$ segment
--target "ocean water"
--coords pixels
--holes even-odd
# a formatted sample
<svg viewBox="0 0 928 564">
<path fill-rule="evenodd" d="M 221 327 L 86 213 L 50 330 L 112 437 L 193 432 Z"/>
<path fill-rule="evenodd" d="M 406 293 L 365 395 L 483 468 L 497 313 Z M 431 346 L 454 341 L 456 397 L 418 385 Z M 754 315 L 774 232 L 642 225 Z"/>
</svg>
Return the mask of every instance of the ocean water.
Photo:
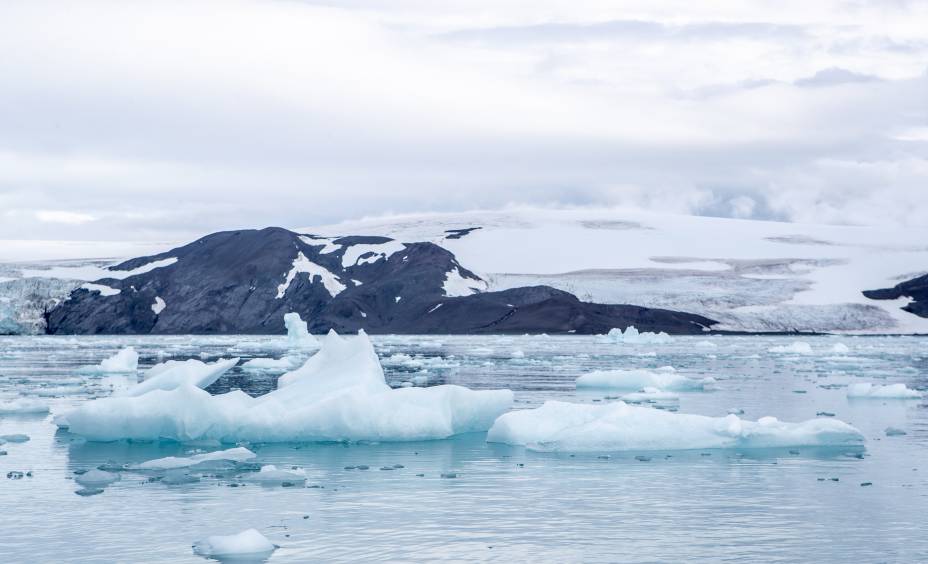
<svg viewBox="0 0 928 564">
<path fill-rule="evenodd" d="M 678 412 L 721 416 L 736 408 L 751 421 L 768 414 L 789 421 L 806 420 L 826 411 L 858 427 L 866 437 L 865 449 L 718 450 L 650 452 L 648 462 L 635 459 L 636 453 L 545 454 L 486 442 L 482 433 L 416 443 L 249 445 L 263 463 L 302 467 L 309 477 L 305 487 L 264 487 L 222 472 L 207 473 L 194 484 L 168 485 L 142 474 L 126 472 L 99 496 L 76 496 L 75 471 L 188 453 L 196 447 L 173 443 L 92 443 L 55 428 L 49 415 L 0 416 L 0 435 L 25 433 L 30 441 L 0 445 L 8 454 L 0 457 L 0 562 L 199 562 L 190 545 L 203 537 L 256 528 L 278 545 L 269 562 L 398 561 L 623 562 L 733 561 L 750 562 L 928 562 L 928 400 L 848 400 L 845 388 L 851 382 L 903 383 L 928 390 L 928 339 L 896 337 L 802 337 L 812 348 L 812 354 L 775 353 L 768 350 L 798 340 L 790 337 L 678 337 L 668 344 L 617 345 L 592 337 L 451 337 L 381 336 L 373 339 L 390 381 L 401 382 L 424 373 L 433 384 L 452 383 L 479 389 L 511 388 L 518 409 L 536 406 L 548 399 L 600 403 L 609 392 L 577 392 L 574 378 L 595 369 L 673 366 L 690 377 L 714 376 L 718 381 L 713 391 L 681 393 Z M 109 392 L 104 377 L 76 373 L 130 344 L 140 352 L 142 368 L 170 358 L 280 357 L 282 337 L 226 336 L 224 337 L 0 337 L 0 398 L 19 394 L 48 400 L 54 414 Z M 236 367 L 208 390 L 218 393 L 235 387 L 258 396 L 274 387 L 277 373 L 247 373 Z M 886 436 L 888 426 L 904 430 L 906 435 Z M 836 342 L 848 346 L 847 354 L 831 351 Z M 371 470 L 344 469 L 363 464 Z"/>
</svg>

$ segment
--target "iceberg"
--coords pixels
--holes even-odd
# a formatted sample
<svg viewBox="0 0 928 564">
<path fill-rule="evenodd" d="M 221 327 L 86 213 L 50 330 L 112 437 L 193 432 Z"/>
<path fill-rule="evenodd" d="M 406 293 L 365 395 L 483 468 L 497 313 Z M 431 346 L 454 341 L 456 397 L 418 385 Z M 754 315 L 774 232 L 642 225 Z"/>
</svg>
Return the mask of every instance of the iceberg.
<svg viewBox="0 0 928 564">
<path fill-rule="evenodd" d="M 250 474 L 242 478 L 266 485 L 278 485 L 288 482 L 292 484 L 303 484 L 307 479 L 305 472 L 301 469 L 297 470 L 287 470 L 279 469 L 274 465 L 265 465 L 261 467 L 259 472 Z"/>
<path fill-rule="evenodd" d="M 284 315 L 284 321 L 288 336 L 288 348 L 295 349 L 318 348 L 318 341 L 308 331 L 307 322 L 302 320 L 299 313 L 291 312 Z"/>
<path fill-rule="evenodd" d="M 120 479 L 119 474 L 107 472 L 107 471 L 96 469 L 92 469 L 87 472 L 77 476 L 74 481 L 81 485 L 90 488 L 98 488 L 107 486 Z"/>
<path fill-rule="evenodd" d="M 170 388 L 156 385 L 145 392 L 90 400 L 66 415 L 66 420 L 71 432 L 91 440 L 105 441 L 122 439 L 191 441 L 212 439 L 227 443 L 243 441 L 264 442 L 289 442 L 342 440 L 405 441 L 446 438 L 461 433 L 486 431 L 496 418 L 512 406 L 513 396 L 510 390 L 474 390 L 454 385 L 393 389 L 385 382 L 384 373 L 370 340 L 362 330 L 357 336 L 341 337 L 331 330 L 321 349 L 300 368 L 281 376 L 276 390 L 255 399 L 238 390 L 213 396 L 189 380 Z"/>
<path fill-rule="evenodd" d="M 487 435 L 487 441 L 524 446 L 532 450 L 559 452 L 586 452 L 640 450 L 669 450 L 746 448 L 772 448 L 806 446 L 854 446 L 863 444 L 864 438 L 856 428 L 836 419 L 814 419 L 796 423 L 782 422 L 773 417 L 764 417 L 755 422 L 741 419 L 735 415 L 719 417 L 675 413 L 618 402 L 596 405 L 548 401 L 538 408 L 507 413 L 496 420 Z"/>
<path fill-rule="evenodd" d="M 44 401 L 26 398 L 16 398 L 7 400 L 0 399 L 0 415 L 33 414 L 41 414 L 50 412 L 48 404 Z"/>
<path fill-rule="evenodd" d="M 222 461 L 242 462 L 256 458 L 256 454 L 250 450 L 244 447 L 237 447 L 231 449 L 194 455 L 189 457 L 167 457 L 151 460 L 132 466 L 131 469 L 136 470 L 168 470 L 191 467 L 205 462 Z"/>
<path fill-rule="evenodd" d="M 276 550 L 277 546 L 273 544 L 263 535 L 255 529 L 249 529 L 233 535 L 221 535 L 211 536 L 195 542 L 193 546 L 194 553 L 200 556 L 216 559 L 228 559 L 262 561 L 267 558 Z"/>
<path fill-rule="evenodd" d="M 131 347 L 127 347 L 122 349 L 112 356 L 102 360 L 100 364 L 96 366 L 88 366 L 78 369 L 78 372 L 90 374 L 105 373 L 124 373 L 135 372 L 138 367 L 139 354 Z"/>
<path fill-rule="evenodd" d="M 914 399 L 921 398 L 923 394 L 922 392 L 908 388 L 904 383 L 891 384 L 882 386 L 869 383 L 857 383 L 848 385 L 847 398 L 895 399 Z"/>
<path fill-rule="evenodd" d="M 650 332 L 639 332 L 635 326 L 628 326 L 623 332 L 621 329 L 615 328 L 611 329 L 606 336 L 607 339 L 615 343 L 638 344 L 664 344 L 669 343 L 673 340 L 667 333 L 663 332 L 656 333 Z"/>
<path fill-rule="evenodd" d="M 662 391 L 701 391 L 715 383 L 715 379 L 710 377 L 699 379 L 689 378 L 677 372 L 673 367 L 667 366 L 652 370 L 642 369 L 595 371 L 579 377 L 576 381 L 576 388 L 598 388 L 632 390 L 637 391 L 646 388 L 652 388 Z"/>
</svg>

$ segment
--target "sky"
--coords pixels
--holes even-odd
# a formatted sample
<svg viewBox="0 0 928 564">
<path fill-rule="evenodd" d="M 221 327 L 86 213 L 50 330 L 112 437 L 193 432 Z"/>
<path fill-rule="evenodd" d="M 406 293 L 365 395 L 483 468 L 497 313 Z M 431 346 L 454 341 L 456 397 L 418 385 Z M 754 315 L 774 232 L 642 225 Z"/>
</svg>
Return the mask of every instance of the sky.
<svg viewBox="0 0 928 564">
<path fill-rule="evenodd" d="M 128 2 L 31 0 L 0 5 L 0 239 L 127 240 L 183 240 L 221 229 L 317 225 L 381 214 L 502 208 L 507 206 L 572 207 L 631 206 L 661 212 L 815 223 L 928 226 L 928 1 L 749 0 L 704 2 L 685 0 L 350 0 L 344 1 L 254 0 Z"/>
</svg>

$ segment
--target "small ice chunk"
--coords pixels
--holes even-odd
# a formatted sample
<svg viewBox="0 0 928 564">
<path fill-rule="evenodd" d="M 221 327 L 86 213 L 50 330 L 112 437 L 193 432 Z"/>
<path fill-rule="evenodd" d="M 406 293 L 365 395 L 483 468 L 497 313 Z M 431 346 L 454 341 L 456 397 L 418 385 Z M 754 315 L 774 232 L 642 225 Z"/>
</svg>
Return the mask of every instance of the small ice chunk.
<svg viewBox="0 0 928 564">
<path fill-rule="evenodd" d="M 76 477 L 75 480 L 80 485 L 90 488 L 97 488 L 104 487 L 120 479 L 119 474 L 109 472 L 97 469 L 93 469 Z"/>
<path fill-rule="evenodd" d="M 799 341 L 794 341 L 793 343 L 786 345 L 770 347 L 767 351 L 772 353 L 795 354 L 808 355 L 813 353 L 812 347 L 807 342 Z"/>
<path fill-rule="evenodd" d="M 842 343 L 835 343 L 831 349 L 831 352 L 835 354 L 847 354 L 851 351 L 848 346 Z"/>
<path fill-rule="evenodd" d="M 255 529 L 248 529 L 233 535 L 221 535 L 211 536 L 195 542 L 193 546 L 194 553 L 200 556 L 217 559 L 228 558 L 261 560 L 269 557 L 277 547 L 273 544 L 263 535 Z"/>
<path fill-rule="evenodd" d="M 137 371 L 139 355 L 132 346 L 122 349 L 112 356 L 105 359 L 97 366 L 89 366 L 80 368 L 77 372 L 86 373 L 128 373 Z"/>
<path fill-rule="evenodd" d="M 595 371 L 580 377 L 576 380 L 576 388 L 601 388 L 635 390 L 640 390 L 647 387 L 655 388 L 662 391 L 699 391 L 716 382 L 713 378 L 691 379 L 679 373 L 669 365 L 655 370 L 640 369 Z"/>
<path fill-rule="evenodd" d="M 265 484 L 280 484 L 286 482 L 295 483 L 304 483 L 307 479 L 305 473 L 302 469 L 294 470 L 287 470 L 279 469 L 274 465 L 266 465 L 261 467 L 260 471 L 243 477 L 247 479 Z"/>
<path fill-rule="evenodd" d="M 885 430 L 885 436 L 900 436 L 908 434 L 905 430 L 894 427 L 887 427 Z"/>
<path fill-rule="evenodd" d="M 142 470 L 165 470 L 190 467 L 208 461 L 224 461 L 243 462 L 255 458 L 256 454 L 250 450 L 244 447 L 237 447 L 225 450 L 194 455 L 189 457 L 166 457 L 147 461 L 134 466 L 131 468 Z"/>
<path fill-rule="evenodd" d="M 0 400 L 0 415 L 27 414 L 34 414 L 49 413 L 49 405 L 44 401 L 26 398 L 17 398 L 9 400 Z"/>
<path fill-rule="evenodd" d="M 0 441 L 4 442 L 13 443 L 22 443 L 27 442 L 31 439 L 28 435 L 24 434 L 8 434 L 4 435 L 0 435 Z"/>
<path fill-rule="evenodd" d="M 869 383 L 857 383 L 848 385 L 847 396 L 849 398 L 893 399 L 916 399 L 922 397 L 922 392 L 908 388 L 904 383 L 891 384 L 882 386 Z"/>
</svg>

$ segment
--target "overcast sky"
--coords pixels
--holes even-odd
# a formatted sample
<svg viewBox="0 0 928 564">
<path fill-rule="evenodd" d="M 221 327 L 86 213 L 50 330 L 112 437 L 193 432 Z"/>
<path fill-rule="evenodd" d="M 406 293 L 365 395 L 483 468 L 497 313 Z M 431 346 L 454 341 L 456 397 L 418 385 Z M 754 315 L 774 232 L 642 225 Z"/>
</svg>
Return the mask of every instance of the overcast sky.
<svg viewBox="0 0 928 564">
<path fill-rule="evenodd" d="M 828 223 L 928 225 L 928 2 L 795 0 L 694 2 L 690 0 L 359 0 L 315 2 L 261 0 L 113 2 L 0 1 L 0 238 L 180 240 L 219 229 L 272 225 L 303 226 L 394 212 L 469 210 L 519 204 L 547 206 L 630 205 L 668 212 Z"/>
</svg>

